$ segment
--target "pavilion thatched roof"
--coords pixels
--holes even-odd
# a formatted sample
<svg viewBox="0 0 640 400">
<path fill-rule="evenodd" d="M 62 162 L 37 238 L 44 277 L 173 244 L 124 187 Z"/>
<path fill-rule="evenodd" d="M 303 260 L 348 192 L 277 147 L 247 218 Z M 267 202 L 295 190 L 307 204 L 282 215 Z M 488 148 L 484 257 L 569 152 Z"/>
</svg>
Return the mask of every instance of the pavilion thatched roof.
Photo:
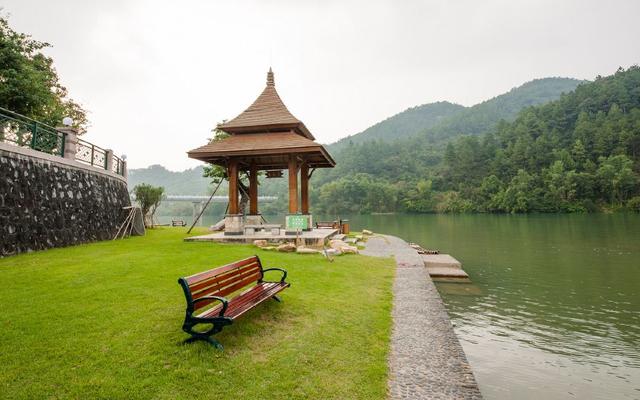
<svg viewBox="0 0 640 400">
<path fill-rule="evenodd" d="M 306 127 L 303 122 L 297 119 L 287 108 L 278 94 L 275 86 L 274 75 L 270 67 L 267 77 L 267 83 L 265 88 L 259 96 L 246 110 L 236 117 L 219 125 L 218 128 L 229 133 L 240 133 L 272 131 L 294 129 L 300 134 L 312 140 L 315 139 Z"/>
<path fill-rule="evenodd" d="M 188 157 L 215 164 L 226 165 L 230 157 L 241 158 L 244 164 L 253 164 L 262 169 L 276 169 L 287 168 L 288 159 L 293 154 L 305 162 L 312 168 L 329 168 L 335 166 L 335 162 L 325 148 L 320 144 L 314 142 L 314 138 L 303 123 L 291 114 L 280 98 L 275 88 L 273 72 L 270 68 L 267 77 L 267 84 L 264 90 L 251 106 L 235 118 L 218 126 L 218 128 L 230 134 L 227 138 L 212 142 L 188 152 Z"/>
</svg>

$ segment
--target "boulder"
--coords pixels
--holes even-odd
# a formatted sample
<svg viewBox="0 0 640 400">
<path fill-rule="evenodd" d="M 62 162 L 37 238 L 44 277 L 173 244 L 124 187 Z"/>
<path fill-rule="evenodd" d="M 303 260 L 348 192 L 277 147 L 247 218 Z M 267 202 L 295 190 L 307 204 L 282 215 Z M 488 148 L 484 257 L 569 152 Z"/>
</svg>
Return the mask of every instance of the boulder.
<svg viewBox="0 0 640 400">
<path fill-rule="evenodd" d="M 336 256 L 342 254 L 340 250 L 332 248 L 328 248 L 330 249 L 326 249 L 322 252 L 326 255 L 324 256 Z"/>
<path fill-rule="evenodd" d="M 278 246 L 277 249 L 280 252 L 292 252 L 296 251 L 296 245 L 292 243 L 285 243 Z"/>
<path fill-rule="evenodd" d="M 268 245 L 267 240 L 260 239 L 258 240 L 254 240 L 253 243 L 256 246 L 262 248 L 267 246 Z"/>
<path fill-rule="evenodd" d="M 365 229 L 363 229 L 362 232 L 363 235 L 373 235 L 373 232 L 369 230 Z"/>
<path fill-rule="evenodd" d="M 296 249 L 296 252 L 302 254 L 316 254 L 320 252 L 320 251 L 302 246 L 298 246 Z"/>
<path fill-rule="evenodd" d="M 347 245 L 345 246 L 344 246 L 340 249 L 343 253 L 348 254 L 358 254 L 358 248 L 354 246 L 351 246 Z"/>
<path fill-rule="evenodd" d="M 334 249 L 340 250 L 340 248 L 344 246 L 348 246 L 349 245 L 345 242 L 341 240 L 331 240 L 330 243 L 330 247 Z"/>
</svg>

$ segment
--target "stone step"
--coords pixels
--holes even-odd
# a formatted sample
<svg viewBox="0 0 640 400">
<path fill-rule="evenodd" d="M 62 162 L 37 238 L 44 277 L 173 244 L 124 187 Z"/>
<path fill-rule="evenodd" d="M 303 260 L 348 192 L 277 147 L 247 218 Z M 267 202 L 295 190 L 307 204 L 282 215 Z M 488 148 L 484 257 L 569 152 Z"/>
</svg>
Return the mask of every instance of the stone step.
<svg viewBox="0 0 640 400">
<path fill-rule="evenodd" d="M 447 254 L 435 254 L 431 255 L 427 254 L 421 254 L 422 259 L 426 268 L 442 268 L 440 267 L 448 268 L 452 268 L 461 270 L 462 266 L 460 262 L 451 256 Z"/>
<path fill-rule="evenodd" d="M 462 269 L 450 267 L 427 267 L 426 269 L 431 277 L 448 278 L 468 278 L 468 274 L 464 271 Z"/>
</svg>

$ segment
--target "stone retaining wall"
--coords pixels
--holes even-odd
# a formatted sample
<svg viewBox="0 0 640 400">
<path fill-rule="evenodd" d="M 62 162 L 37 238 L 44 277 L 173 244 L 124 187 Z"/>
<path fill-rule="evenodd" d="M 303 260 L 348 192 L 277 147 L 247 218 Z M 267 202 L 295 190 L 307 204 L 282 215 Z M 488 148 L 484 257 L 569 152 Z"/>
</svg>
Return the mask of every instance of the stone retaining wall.
<svg viewBox="0 0 640 400">
<path fill-rule="evenodd" d="M 115 174 L 72 161 L 31 150 L 0 143 L 0 257 L 26 252 L 113 238 L 125 215 L 122 207 L 130 205 L 126 179 Z"/>
</svg>

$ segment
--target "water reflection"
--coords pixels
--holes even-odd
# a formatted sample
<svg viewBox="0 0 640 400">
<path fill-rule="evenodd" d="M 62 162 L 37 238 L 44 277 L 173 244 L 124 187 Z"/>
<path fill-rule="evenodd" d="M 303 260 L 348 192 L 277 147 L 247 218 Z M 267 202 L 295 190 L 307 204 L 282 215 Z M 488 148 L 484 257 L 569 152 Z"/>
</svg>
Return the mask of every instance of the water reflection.
<svg viewBox="0 0 640 400">
<path fill-rule="evenodd" d="M 637 291 L 640 280 L 640 217 L 635 215 L 444 216 L 398 216 L 351 216 L 352 226 L 391 233 L 432 248 L 451 253 L 462 262 L 473 283 L 469 285 L 448 283 L 437 284 L 485 396 L 489 399 L 529 398 L 533 399 L 596 398 L 640 398 L 640 298 Z"/>
</svg>

